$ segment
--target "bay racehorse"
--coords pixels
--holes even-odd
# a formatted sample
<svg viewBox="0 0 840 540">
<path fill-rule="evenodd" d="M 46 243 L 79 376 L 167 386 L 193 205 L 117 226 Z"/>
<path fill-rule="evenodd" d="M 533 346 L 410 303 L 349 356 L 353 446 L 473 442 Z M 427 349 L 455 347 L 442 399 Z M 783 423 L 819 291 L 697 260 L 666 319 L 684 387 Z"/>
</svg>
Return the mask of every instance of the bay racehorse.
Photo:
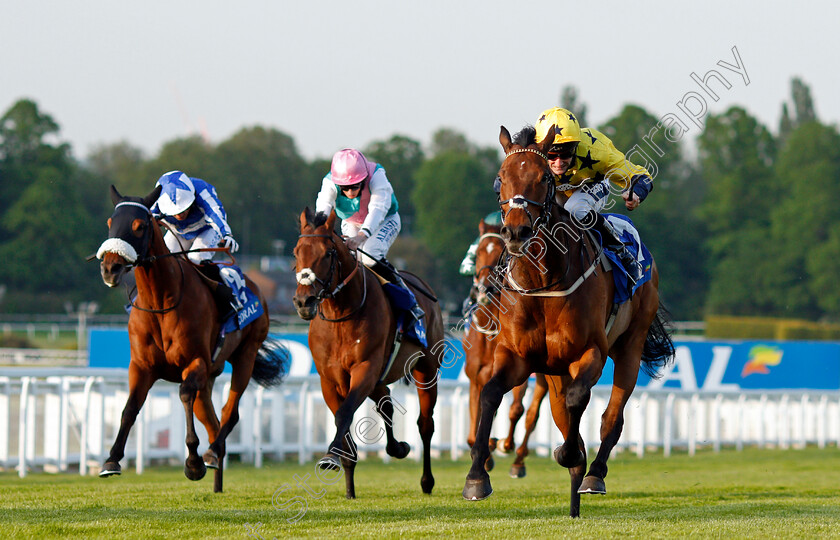
<svg viewBox="0 0 840 540">
<path fill-rule="evenodd" d="M 403 278 L 412 289 L 426 315 L 426 346 L 405 336 L 397 350 L 395 343 L 397 318 L 376 275 L 358 260 L 334 230 L 336 215 L 317 214 L 306 207 L 300 218 L 300 236 L 295 249 L 297 287 L 293 301 L 300 318 L 310 321 L 308 340 L 314 362 L 320 376 L 323 398 L 335 417 L 336 434 L 318 465 L 321 469 L 343 470 L 347 498 L 355 498 L 354 471 L 357 459 L 356 446 L 350 431 L 355 413 L 366 399 L 371 398 L 384 421 L 387 454 L 400 460 L 410 452 L 409 444 L 395 440 L 393 432 L 394 403 L 387 385 L 407 377 L 417 388 L 420 414 L 417 422 L 423 446 L 423 472 L 420 483 L 423 493 L 431 493 L 434 483 L 431 467 L 431 441 L 434 430 L 433 410 L 436 402 L 440 366 L 446 349 L 441 311 L 429 287 L 414 275 L 401 271 Z M 382 436 L 370 437 L 376 430 L 368 423 L 364 429 L 356 429 L 357 436 L 372 444 Z"/>
<path fill-rule="evenodd" d="M 247 286 L 257 295 L 263 307 L 263 315 L 243 328 L 228 334 L 213 359 L 220 330 L 218 310 L 210 289 L 195 265 L 183 256 L 170 253 L 164 242 L 162 233 L 150 210 L 160 193 L 160 185 L 146 197 L 124 197 L 111 185 L 111 198 L 116 208 L 108 221 L 109 237 L 98 250 L 102 280 L 110 287 L 118 286 L 128 270 L 134 269 L 137 295 L 133 301 L 128 324 L 131 352 L 129 368 L 129 393 L 116 439 L 100 473 L 102 477 L 121 474 L 120 463 L 129 433 L 153 383 L 159 379 L 180 383 L 180 396 L 186 416 L 186 445 L 189 453 L 185 463 L 185 475 L 193 481 L 205 477 L 207 467 L 215 469 L 214 492 L 223 490 L 223 459 L 226 453 L 225 440 L 239 419 L 239 402 L 251 378 L 264 386 L 278 384 L 284 375 L 289 353 L 277 341 L 267 338 L 269 326 L 268 306 L 255 284 L 246 277 Z M 229 396 L 222 410 L 221 425 L 211 402 L 214 381 L 222 372 L 226 360 L 232 367 Z M 206 428 L 210 445 L 203 458 L 196 453 L 199 442 L 194 423 L 194 413 Z"/>
<path fill-rule="evenodd" d="M 470 319 L 463 340 L 465 355 L 465 372 L 470 382 L 470 426 L 467 439 L 468 446 L 473 447 L 478 424 L 480 392 L 492 374 L 495 339 L 499 332 L 499 298 L 501 291 L 498 276 L 494 271 L 505 253 L 504 240 L 500 233 L 501 224 L 487 223 L 483 218 L 479 224 L 479 237 L 476 249 L 475 271 L 470 295 L 475 299 L 475 305 L 467 315 Z M 528 453 L 527 444 L 539 417 L 539 410 L 547 389 L 544 375 L 538 373 L 533 398 L 527 414 L 523 441 L 516 452 L 517 456 L 509 471 L 512 478 L 523 478 L 526 474 L 524 460 Z M 528 380 L 512 390 L 512 401 L 509 413 L 509 432 L 501 447 L 506 454 L 515 448 L 515 428 L 525 411 L 524 400 L 528 385 Z M 498 441 L 491 437 L 489 443 L 490 454 L 484 466 L 488 472 L 494 468 L 492 453 Z"/>
<path fill-rule="evenodd" d="M 599 244 L 555 200 L 555 185 L 545 154 L 554 139 L 552 128 L 541 145 L 536 144 L 533 128 L 521 131 L 514 144 L 507 129 L 502 126 L 499 139 L 506 155 L 500 168 L 500 205 L 503 217 L 502 233 L 510 257 L 502 278 L 508 293 L 501 296 L 500 330 L 494 355 L 493 374 L 481 392 L 481 414 L 476 440 L 471 452 L 472 462 L 462 495 L 469 500 L 481 500 L 493 493 L 489 477 L 483 466 L 489 451 L 487 443 L 492 419 L 504 394 L 536 372 L 546 374 L 553 418 L 565 440 L 554 452 L 555 459 L 570 472 L 571 486 L 570 516 L 579 517 L 581 493 L 606 493 L 607 459 L 620 437 L 624 420 L 624 408 L 636 384 L 641 363 L 651 374 L 673 357 L 673 348 L 659 304 L 658 275 L 655 263 L 651 262 L 651 276 L 613 313 L 614 280 L 602 259 Z M 580 421 L 591 397 L 591 388 L 600 379 L 608 354 L 615 364 L 612 392 L 601 422 L 601 442 L 597 455 L 586 474 L 586 450 L 580 432 Z"/>
</svg>

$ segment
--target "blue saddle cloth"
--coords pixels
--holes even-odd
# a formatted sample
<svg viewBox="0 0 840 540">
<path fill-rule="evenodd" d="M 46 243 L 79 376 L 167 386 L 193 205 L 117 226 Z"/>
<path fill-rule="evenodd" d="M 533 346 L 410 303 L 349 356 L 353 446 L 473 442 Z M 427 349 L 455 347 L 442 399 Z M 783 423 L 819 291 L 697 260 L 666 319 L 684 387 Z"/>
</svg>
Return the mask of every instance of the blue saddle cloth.
<svg viewBox="0 0 840 540">
<path fill-rule="evenodd" d="M 243 307 L 237 311 L 223 322 L 221 333 L 224 335 L 242 329 L 262 315 L 264 311 L 264 307 L 257 296 L 247 287 L 244 277 L 244 275 L 239 267 L 234 265 L 225 265 L 220 267 L 220 274 L 227 285 L 231 287 L 234 296 L 240 303 Z"/>
<path fill-rule="evenodd" d="M 604 248 L 604 252 L 614 266 L 613 273 L 615 288 L 614 303 L 620 304 L 628 300 L 640 286 L 651 279 L 652 256 L 646 247 L 641 241 L 639 235 L 632 222 L 627 216 L 616 214 L 604 214 L 604 216 L 619 234 L 621 240 L 643 268 L 643 278 L 631 288 L 631 283 L 628 277 L 627 272 L 618 256 L 608 248 Z"/>
<path fill-rule="evenodd" d="M 398 331 L 403 331 L 405 336 L 415 339 L 425 347 L 427 347 L 425 323 L 425 317 L 418 321 L 414 319 L 410 312 L 416 301 L 413 292 L 391 283 L 385 283 L 383 287 L 390 301 L 391 306 L 397 319 Z"/>
</svg>

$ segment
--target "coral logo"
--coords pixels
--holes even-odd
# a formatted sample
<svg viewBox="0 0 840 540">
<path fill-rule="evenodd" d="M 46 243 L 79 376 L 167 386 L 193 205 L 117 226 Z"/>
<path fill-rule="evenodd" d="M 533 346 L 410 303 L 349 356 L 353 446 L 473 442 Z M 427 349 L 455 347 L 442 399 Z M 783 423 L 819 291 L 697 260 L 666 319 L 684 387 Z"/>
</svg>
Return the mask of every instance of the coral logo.
<svg viewBox="0 0 840 540">
<path fill-rule="evenodd" d="M 770 374 L 769 366 L 776 366 L 780 364 L 783 356 L 783 351 L 776 347 L 765 345 L 756 345 L 750 349 L 748 361 L 744 365 L 741 375 L 742 378 L 752 374 Z"/>
</svg>

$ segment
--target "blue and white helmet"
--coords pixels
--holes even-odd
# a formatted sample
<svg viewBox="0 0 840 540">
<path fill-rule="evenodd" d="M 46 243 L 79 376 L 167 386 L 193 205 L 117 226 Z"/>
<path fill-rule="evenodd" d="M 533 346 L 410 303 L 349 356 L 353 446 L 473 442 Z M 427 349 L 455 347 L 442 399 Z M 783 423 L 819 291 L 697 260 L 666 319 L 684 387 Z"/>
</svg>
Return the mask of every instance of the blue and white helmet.
<svg viewBox="0 0 840 540">
<path fill-rule="evenodd" d="M 160 210 L 164 215 L 173 216 L 181 213 L 188 209 L 195 199 L 195 188 L 192 181 L 187 175 L 180 171 L 170 171 L 161 176 L 157 183 L 163 188 L 157 202 Z"/>
</svg>

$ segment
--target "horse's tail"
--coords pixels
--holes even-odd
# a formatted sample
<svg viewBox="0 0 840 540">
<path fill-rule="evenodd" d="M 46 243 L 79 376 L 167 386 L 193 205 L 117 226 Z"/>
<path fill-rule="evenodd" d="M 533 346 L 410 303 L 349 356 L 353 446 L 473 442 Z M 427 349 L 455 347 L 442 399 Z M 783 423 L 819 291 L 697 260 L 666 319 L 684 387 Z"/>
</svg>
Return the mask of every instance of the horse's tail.
<svg viewBox="0 0 840 540">
<path fill-rule="evenodd" d="M 670 314 L 666 308 L 660 303 L 656 316 L 649 328 L 642 354 L 642 370 L 653 378 L 659 378 L 659 370 L 674 360 L 675 350 L 671 337 L 672 327 Z"/>
<path fill-rule="evenodd" d="M 291 354 L 287 347 L 285 347 L 279 339 L 267 337 L 261 346 L 257 353 L 253 369 L 251 378 L 259 384 L 266 388 L 279 385 L 285 377 L 291 364 Z"/>
</svg>

